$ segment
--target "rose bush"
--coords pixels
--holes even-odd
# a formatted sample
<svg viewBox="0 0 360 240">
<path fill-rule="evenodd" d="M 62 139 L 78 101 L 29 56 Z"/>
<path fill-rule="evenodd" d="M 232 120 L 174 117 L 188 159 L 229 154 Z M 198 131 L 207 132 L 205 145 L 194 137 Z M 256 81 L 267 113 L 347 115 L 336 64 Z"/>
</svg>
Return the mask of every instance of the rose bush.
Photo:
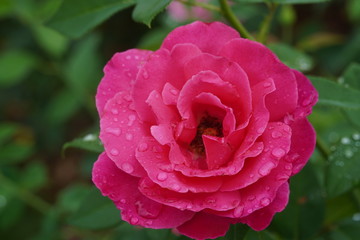
<svg viewBox="0 0 360 240">
<path fill-rule="evenodd" d="M 159 50 L 153 52 L 135 49 L 115 54 L 105 67 L 105 74 L 98 88 L 96 103 L 100 118 L 100 137 L 105 149 L 93 167 L 93 181 L 103 194 L 111 199 L 121 211 L 122 219 L 132 224 L 149 228 L 175 228 L 180 233 L 196 239 L 214 238 L 225 234 L 230 224 L 243 223 L 256 230 L 262 230 L 268 226 L 275 213 L 283 210 L 287 204 L 289 196 L 289 178 L 301 170 L 314 150 L 315 132 L 306 118 L 318 98 L 317 92 L 305 76 L 281 63 L 271 51 L 260 43 L 241 38 L 235 30 L 219 22 L 209 24 L 196 22 L 176 29 L 167 36 Z"/>
</svg>

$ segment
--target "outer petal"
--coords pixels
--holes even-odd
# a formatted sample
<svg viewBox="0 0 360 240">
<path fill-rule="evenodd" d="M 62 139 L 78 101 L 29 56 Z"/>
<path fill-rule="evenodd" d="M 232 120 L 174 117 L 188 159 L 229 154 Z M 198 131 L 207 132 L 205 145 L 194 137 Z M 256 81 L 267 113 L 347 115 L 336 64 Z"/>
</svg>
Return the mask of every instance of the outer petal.
<svg viewBox="0 0 360 240">
<path fill-rule="evenodd" d="M 280 186 L 276 195 L 276 197 L 271 204 L 257 211 L 246 217 L 240 219 L 240 222 L 243 223 L 247 224 L 253 229 L 257 231 L 260 231 L 265 229 L 270 224 L 272 219 L 276 212 L 280 212 L 283 211 L 286 206 L 288 202 L 290 190 L 289 189 L 289 184 L 290 183 L 286 182 L 284 184 Z"/>
<path fill-rule="evenodd" d="M 161 48 L 165 48 L 169 50 L 173 49 L 177 44 L 187 43 L 191 43 L 199 47 L 201 51 L 217 55 L 223 45 L 230 40 L 236 38 L 240 37 L 237 31 L 230 27 L 222 23 L 218 22 L 209 23 L 209 24 L 197 21 L 190 24 L 177 28 L 168 35 L 163 42 Z"/>
<path fill-rule="evenodd" d="M 145 168 L 150 179 L 162 187 L 178 192 L 184 193 L 189 191 L 194 192 L 213 192 L 217 191 L 220 187 L 222 182 L 220 177 L 200 178 L 194 178 L 183 176 L 183 175 L 173 171 L 171 164 L 168 157 L 169 155 L 169 148 L 166 146 L 162 146 L 156 142 L 153 138 L 147 137 L 142 139 L 137 149 L 136 156 L 141 165 Z"/>
<path fill-rule="evenodd" d="M 309 159 L 313 152 L 315 148 L 316 138 L 316 134 L 314 129 L 307 119 L 303 118 L 293 122 L 290 126 L 292 129 L 291 149 L 287 157 L 286 156 L 287 161 L 292 162 L 293 168 L 292 175 L 297 174 L 305 165 Z"/>
<path fill-rule="evenodd" d="M 95 184 L 101 191 L 104 196 L 108 196 L 116 205 L 121 211 L 122 219 L 134 225 L 158 229 L 161 228 L 173 228 L 179 226 L 193 217 L 194 213 L 190 211 L 182 211 L 175 208 L 169 207 L 153 201 L 142 195 L 137 189 L 139 178 L 133 177 L 119 170 L 104 152 L 99 157 L 98 161 L 94 164 L 93 173 L 93 181 Z"/>
<path fill-rule="evenodd" d="M 149 135 L 146 129 L 146 124 L 140 122 L 135 111 L 131 110 L 129 107 L 130 105 L 128 92 L 120 92 L 107 102 L 102 116 L 100 122 L 100 138 L 104 145 L 105 150 L 108 155 L 120 169 L 134 176 L 144 176 L 146 175 L 143 169 L 136 159 L 135 156 L 135 149 L 139 140 L 145 135 Z"/>
<path fill-rule="evenodd" d="M 105 74 L 98 87 L 96 98 L 96 105 L 100 116 L 101 116 L 106 103 L 110 99 L 114 96 L 117 92 L 124 91 L 130 92 L 135 79 L 140 67 L 152 52 L 151 51 L 132 49 L 121 53 L 116 53 L 112 58 L 107 64 L 104 69 Z"/>
<path fill-rule="evenodd" d="M 192 219 L 180 226 L 176 228 L 180 233 L 194 239 L 200 240 L 207 239 L 214 239 L 221 236 L 224 236 L 228 230 L 231 222 L 231 219 L 200 212 L 195 215 Z"/>
<path fill-rule="evenodd" d="M 297 105 L 298 97 L 298 93 L 296 81 L 293 71 L 282 63 L 280 61 L 270 50 L 263 45 L 259 43 L 245 39 L 236 39 L 227 43 L 222 50 L 220 54 L 237 63 L 242 67 L 247 74 L 251 85 L 254 85 L 266 79 L 271 78 L 273 79 L 277 90 L 270 94 L 266 99 L 266 105 L 270 113 L 270 121 L 276 121 L 280 120 L 288 114 L 293 112 Z"/>
</svg>

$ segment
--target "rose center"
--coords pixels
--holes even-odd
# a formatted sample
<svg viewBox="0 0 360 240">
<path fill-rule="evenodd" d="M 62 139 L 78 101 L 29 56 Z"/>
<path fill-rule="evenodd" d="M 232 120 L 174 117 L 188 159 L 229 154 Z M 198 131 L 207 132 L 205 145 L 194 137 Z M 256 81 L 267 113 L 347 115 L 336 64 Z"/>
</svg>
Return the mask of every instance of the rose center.
<svg viewBox="0 0 360 240">
<path fill-rule="evenodd" d="M 221 137 L 223 137 L 223 129 L 222 122 L 217 118 L 211 116 L 207 114 L 201 118 L 199 124 L 197 128 L 196 136 L 195 137 L 190 144 L 189 149 L 192 152 L 200 157 L 205 157 L 205 147 L 203 142 L 202 135 Z"/>
</svg>

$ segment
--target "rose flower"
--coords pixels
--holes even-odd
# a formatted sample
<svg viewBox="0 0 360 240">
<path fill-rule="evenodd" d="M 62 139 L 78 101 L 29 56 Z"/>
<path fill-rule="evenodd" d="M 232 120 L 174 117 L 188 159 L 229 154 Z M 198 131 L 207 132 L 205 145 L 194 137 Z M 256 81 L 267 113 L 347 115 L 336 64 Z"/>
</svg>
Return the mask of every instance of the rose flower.
<svg viewBox="0 0 360 240">
<path fill-rule="evenodd" d="M 177 28 L 166 37 L 159 50 L 153 51 L 133 49 L 115 54 L 105 67 L 105 74 L 99 85 L 96 97 L 96 103 L 100 118 L 100 137 L 105 149 L 93 167 L 93 181 L 105 196 L 109 197 L 121 211 L 121 218 L 131 224 L 154 229 L 173 228 L 180 233 L 195 239 L 215 238 L 224 235 L 231 224 L 245 223 L 255 230 L 262 230 L 269 225 L 275 213 L 284 210 L 289 198 L 289 179 L 303 168 L 313 151 L 315 144 L 315 131 L 306 118 L 312 112 L 312 107 L 317 101 L 318 95 L 311 83 L 303 74 L 284 65 L 268 48 L 257 42 L 241 38 L 235 30 L 219 22 L 209 23 L 195 22 L 188 25 Z"/>
</svg>

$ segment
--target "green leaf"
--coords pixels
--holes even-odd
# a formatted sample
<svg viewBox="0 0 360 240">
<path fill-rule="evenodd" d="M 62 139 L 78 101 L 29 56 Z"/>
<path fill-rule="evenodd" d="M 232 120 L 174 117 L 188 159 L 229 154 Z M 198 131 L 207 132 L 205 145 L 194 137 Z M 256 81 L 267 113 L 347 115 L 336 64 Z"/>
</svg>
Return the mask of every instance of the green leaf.
<svg viewBox="0 0 360 240">
<path fill-rule="evenodd" d="M 168 6 L 171 1 L 172 0 L 137 0 L 137 4 L 133 12 L 132 16 L 135 21 L 140 22 L 145 24 L 149 27 L 151 26 L 151 22 L 157 14 L 158 14 L 162 11 Z"/>
<path fill-rule="evenodd" d="M 19 82 L 24 79 L 36 65 L 37 63 L 37 58 L 30 53 L 24 51 L 18 50 L 9 50 L 0 55 L 0 87 L 6 87 L 17 84 Z"/>
<path fill-rule="evenodd" d="M 33 27 L 33 31 L 36 39 L 40 46 L 51 55 L 55 57 L 59 57 L 64 53 L 67 48 L 68 44 L 68 40 L 63 36 L 57 32 L 50 28 L 40 25 Z"/>
<path fill-rule="evenodd" d="M 313 84 L 319 93 L 319 100 L 318 104 L 322 104 L 339 107 L 347 109 L 360 109 L 360 91 L 355 89 L 345 87 L 339 84 L 321 77 L 310 77 Z"/>
<path fill-rule="evenodd" d="M 298 69 L 296 70 L 303 71 L 308 71 L 312 69 L 314 64 L 312 59 L 309 56 L 302 52 L 288 45 L 281 43 L 277 43 L 275 44 L 270 44 L 269 47 L 279 58 L 282 62 L 291 68 Z"/>
<path fill-rule="evenodd" d="M 90 186 L 77 184 L 74 184 L 62 190 L 60 194 L 59 195 L 58 200 L 56 204 L 57 208 L 66 213 L 71 212 L 69 213 L 74 213 L 80 206 L 87 194 L 90 192 L 91 188 Z"/>
<path fill-rule="evenodd" d="M 81 228 L 90 229 L 102 229 L 112 227 L 118 225 L 121 221 L 120 215 L 120 211 L 116 208 L 113 202 L 109 199 L 105 197 L 100 194 L 98 189 L 93 188 L 84 199 L 80 207 L 76 213 L 69 219 L 69 223 L 74 226 Z"/>
<path fill-rule="evenodd" d="M 0 126 L 0 145 L 1 145 L 7 141 L 15 134 L 18 129 L 18 126 L 16 124 L 10 123 L 1 123 Z"/>
<path fill-rule="evenodd" d="M 235 0 L 235 2 L 242 2 L 251 3 L 266 2 L 270 2 L 284 4 L 303 4 L 316 3 L 327 2 L 332 0 Z"/>
<path fill-rule="evenodd" d="M 82 150 L 87 150 L 92 152 L 99 153 L 103 152 L 104 150 L 103 146 L 100 140 L 99 139 L 97 134 L 88 134 L 82 138 L 78 138 L 73 140 L 70 142 L 65 143 L 63 147 L 63 151 L 70 147 L 84 149 Z"/>
<path fill-rule="evenodd" d="M 51 27 L 57 30 L 67 36 L 73 38 L 77 38 L 83 35 L 90 30 L 99 24 L 104 21 L 115 13 L 132 5 L 136 2 L 133 0 L 85 0 L 87 1 L 79 0 L 64 0 L 62 4 L 56 13 L 50 20 L 47 24 Z"/>
<path fill-rule="evenodd" d="M 39 189 L 44 186 L 47 182 L 47 175 L 46 168 L 43 163 L 38 162 L 34 162 L 27 166 L 23 172 L 22 172 L 20 181 L 20 185 L 26 189 L 30 190 L 35 191 Z"/>
<path fill-rule="evenodd" d="M 360 160 L 359 162 L 360 154 L 360 133 L 354 133 L 352 137 L 343 137 L 336 147 L 336 149 L 329 157 L 329 164 L 326 175 L 326 184 L 327 192 L 330 197 L 334 197 L 339 195 L 351 189 L 360 183 Z"/>
<path fill-rule="evenodd" d="M 345 86 L 349 86 L 358 90 L 360 90 L 360 83 L 359 79 L 360 73 L 360 64 L 356 63 L 352 63 L 346 70 L 342 77 L 340 78 L 341 82 L 343 82 Z M 360 110 L 347 110 L 346 108 L 345 112 L 351 122 L 355 125 L 360 128 L 360 120 L 359 122 L 360 116 Z"/>
</svg>

